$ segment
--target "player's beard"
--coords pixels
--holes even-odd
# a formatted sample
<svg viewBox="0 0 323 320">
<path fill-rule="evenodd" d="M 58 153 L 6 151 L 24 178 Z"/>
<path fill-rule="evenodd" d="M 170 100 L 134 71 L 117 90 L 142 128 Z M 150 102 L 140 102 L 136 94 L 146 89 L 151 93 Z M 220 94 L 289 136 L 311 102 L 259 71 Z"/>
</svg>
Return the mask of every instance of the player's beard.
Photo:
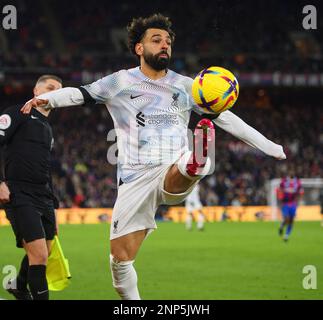
<svg viewBox="0 0 323 320">
<path fill-rule="evenodd" d="M 152 68 L 157 71 L 159 71 L 167 69 L 169 65 L 170 59 L 170 58 L 167 52 L 161 52 L 155 55 L 154 55 L 151 53 L 144 53 L 143 56 L 144 59 L 147 64 Z M 166 53 L 167 54 L 167 58 L 165 57 L 160 57 L 161 54 L 165 54 Z"/>
</svg>

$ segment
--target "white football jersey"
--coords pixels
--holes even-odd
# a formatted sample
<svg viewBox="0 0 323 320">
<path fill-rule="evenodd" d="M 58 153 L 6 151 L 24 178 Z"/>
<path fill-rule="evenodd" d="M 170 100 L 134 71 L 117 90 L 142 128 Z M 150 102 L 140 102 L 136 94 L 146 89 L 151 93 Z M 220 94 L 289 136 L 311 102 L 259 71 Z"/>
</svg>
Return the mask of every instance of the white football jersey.
<svg viewBox="0 0 323 320">
<path fill-rule="evenodd" d="M 192 79 L 169 70 L 163 78 L 156 80 L 149 79 L 141 72 L 140 67 L 116 72 L 88 85 L 83 86 L 97 102 L 105 104 L 113 119 L 117 137 L 118 155 L 118 177 L 124 182 L 130 182 L 144 174 L 147 169 L 161 165 L 174 163 L 188 148 L 187 130 L 191 111 L 194 104 L 191 94 Z"/>
</svg>

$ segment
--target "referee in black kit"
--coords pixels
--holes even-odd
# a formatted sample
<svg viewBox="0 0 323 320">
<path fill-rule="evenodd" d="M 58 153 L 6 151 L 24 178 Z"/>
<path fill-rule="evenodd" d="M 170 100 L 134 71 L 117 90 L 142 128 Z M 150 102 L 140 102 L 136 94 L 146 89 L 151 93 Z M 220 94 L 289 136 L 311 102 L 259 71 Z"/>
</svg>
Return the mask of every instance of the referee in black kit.
<svg viewBox="0 0 323 320">
<path fill-rule="evenodd" d="M 34 108 L 30 114 L 23 114 L 20 110 L 21 106 L 15 106 L 6 109 L 0 117 L 0 146 L 2 162 L 1 169 L 0 202 L 4 207 L 8 219 L 16 236 L 17 247 L 24 248 L 27 253 L 22 260 L 20 270 L 15 283 L 13 278 L 7 285 L 7 290 L 19 300 L 49 300 L 48 286 L 46 278 L 46 270 L 47 260 L 50 250 L 51 241 L 57 233 L 57 223 L 55 213 L 58 202 L 53 193 L 50 169 L 51 151 L 53 144 L 52 130 L 47 119 L 49 112 L 41 108 Z M 34 95 L 37 96 L 44 93 L 62 88 L 62 79 L 52 75 L 44 75 L 39 78 L 34 88 Z"/>
</svg>

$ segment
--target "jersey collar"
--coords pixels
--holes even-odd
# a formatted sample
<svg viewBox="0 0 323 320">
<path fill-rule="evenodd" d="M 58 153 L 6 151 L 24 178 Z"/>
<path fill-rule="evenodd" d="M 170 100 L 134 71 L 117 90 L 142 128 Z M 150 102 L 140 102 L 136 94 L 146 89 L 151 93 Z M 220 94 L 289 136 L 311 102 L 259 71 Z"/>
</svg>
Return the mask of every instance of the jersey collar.
<svg viewBox="0 0 323 320">
<path fill-rule="evenodd" d="M 140 68 L 140 66 L 139 66 L 135 68 L 137 73 L 140 77 L 141 79 L 152 82 L 164 82 L 168 79 L 171 72 L 168 68 L 166 74 L 164 77 L 163 77 L 159 79 L 155 80 L 152 79 L 148 77 L 144 74 L 143 73 Z"/>
</svg>

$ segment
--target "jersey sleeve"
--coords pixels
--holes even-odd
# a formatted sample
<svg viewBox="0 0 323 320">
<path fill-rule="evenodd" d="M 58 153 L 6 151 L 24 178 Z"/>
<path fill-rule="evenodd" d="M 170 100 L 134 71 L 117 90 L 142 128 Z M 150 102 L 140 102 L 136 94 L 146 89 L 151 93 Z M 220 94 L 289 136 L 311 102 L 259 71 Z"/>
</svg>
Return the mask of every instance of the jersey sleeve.
<svg viewBox="0 0 323 320">
<path fill-rule="evenodd" d="M 26 115 L 21 112 L 20 111 L 20 107 L 14 106 L 16 107 L 11 107 L 7 109 L 1 114 L 0 119 L 0 146 L 2 146 L 6 144 L 14 134 L 19 126 L 23 123 L 28 119 L 28 115 Z"/>
<path fill-rule="evenodd" d="M 28 119 L 28 115 L 26 115 L 20 112 L 20 107 L 14 106 L 16 107 L 11 107 L 5 110 L 0 116 L 0 182 L 5 180 L 4 170 L 4 166 L 3 147 L 10 139 L 14 134 L 19 126 Z"/>
<path fill-rule="evenodd" d="M 82 92 L 86 102 L 92 99 L 97 103 L 106 103 L 115 96 L 122 90 L 122 80 L 123 70 L 121 70 L 98 80 L 90 84 L 86 85 L 80 87 L 81 92 Z"/>
<path fill-rule="evenodd" d="M 247 144 L 263 152 L 268 155 L 276 158 L 281 160 L 286 158 L 284 151 L 282 146 L 268 139 L 255 129 L 247 124 L 241 119 L 230 111 L 227 110 L 219 114 L 221 115 L 213 121 L 217 126 L 231 134 Z"/>
</svg>

